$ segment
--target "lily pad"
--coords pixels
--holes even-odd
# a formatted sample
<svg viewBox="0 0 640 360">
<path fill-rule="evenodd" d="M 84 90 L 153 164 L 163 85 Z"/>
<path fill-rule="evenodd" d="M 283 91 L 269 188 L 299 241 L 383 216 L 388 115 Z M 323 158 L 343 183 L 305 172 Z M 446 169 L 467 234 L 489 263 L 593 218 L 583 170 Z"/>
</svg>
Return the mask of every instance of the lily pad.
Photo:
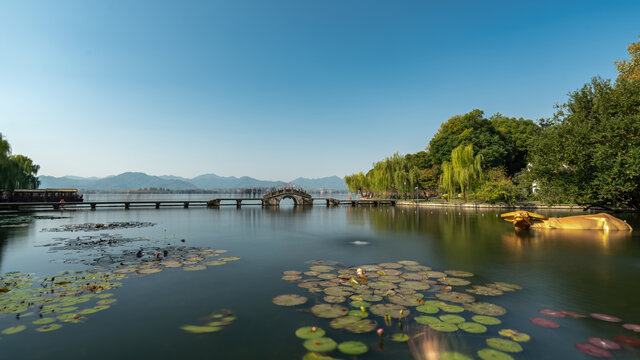
<svg viewBox="0 0 640 360">
<path fill-rule="evenodd" d="M 494 282 L 496 283 L 489 284 L 486 286 L 491 286 L 503 291 L 511 291 L 520 290 L 524 289 L 521 286 L 504 282 Z"/>
<path fill-rule="evenodd" d="M 456 277 L 471 277 L 475 276 L 473 273 L 465 271 L 457 270 L 445 270 L 444 272 L 449 275 Z"/>
<path fill-rule="evenodd" d="M 48 318 L 44 317 L 46 318 L 41 318 L 32 322 L 33 324 L 38 325 L 43 325 L 52 323 L 56 321 L 56 319 L 54 318 Z"/>
<path fill-rule="evenodd" d="M 287 271 L 283 271 L 283 275 L 298 275 L 302 274 L 302 272 L 293 270 L 289 270 Z"/>
<path fill-rule="evenodd" d="M 459 278 L 451 277 L 444 277 L 437 280 L 439 281 L 439 282 L 446 285 L 457 286 L 465 286 L 471 284 L 471 282 L 467 280 Z"/>
<path fill-rule="evenodd" d="M 439 354 L 439 359 L 442 360 L 474 360 L 469 356 L 461 353 L 450 351 L 446 352 L 444 352 Z"/>
<path fill-rule="evenodd" d="M 357 322 L 361 319 L 356 317 L 350 316 L 345 316 L 343 317 L 335 318 L 330 322 L 330 326 L 333 328 L 337 329 L 341 329 L 348 325 L 349 324 Z"/>
<path fill-rule="evenodd" d="M 333 350 L 337 347 L 337 343 L 333 340 L 329 338 L 322 337 L 318 338 L 314 338 L 306 340 L 302 345 L 308 350 L 314 352 L 328 352 Z"/>
<path fill-rule="evenodd" d="M 619 344 L 615 342 L 610 340 L 592 337 L 588 339 L 589 343 L 600 348 L 608 350 L 618 350 L 621 348 Z"/>
<path fill-rule="evenodd" d="M 279 295 L 272 299 L 272 302 L 277 305 L 282 306 L 295 306 L 300 305 L 306 303 L 308 299 L 305 297 L 300 295 L 294 294 L 286 294 L 284 295 Z"/>
<path fill-rule="evenodd" d="M 48 324 L 44 325 L 35 329 L 36 331 L 41 332 L 45 332 L 54 331 L 59 329 L 63 326 L 60 324 Z"/>
<path fill-rule="evenodd" d="M 578 343 L 574 345 L 576 349 L 582 352 L 591 356 L 598 357 L 612 358 L 612 354 L 608 351 L 604 349 L 598 347 L 591 344 L 583 343 Z"/>
<path fill-rule="evenodd" d="M 429 327 L 435 330 L 442 332 L 453 332 L 459 329 L 458 328 L 455 324 L 454 324 L 442 322 L 438 322 L 438 323 L 429 324 Z"/>
<path fill-rule="evenodd" d="M 105 299 L 97 301 L 98 306 L 99 305 L 106 305 L 111 304 L 117 302 L 117 300 L 115 299 Z"/>
<path fill-rule="evenodd" d="M 488 329 L 483 325 L 473 322 L 465 322 L 457 325 L 460 329 L 467 332 L 476 334 L 485 333 Z"/>
<path fill-rule="evenodd" d="M 377 328 L 378 324 L 374 321 L 369 319 L 360 319 L 360 320 L 346 324 L 343 328 L 348 331 L 354 333 L 360 334 L 361 333 L 365 333 L 373 331 Z M 349 316 L 352 317 L 354 316 Z"/>
<path fill-rule="evenodd" d="M 424 313 L 431 314 L 435 314 L 439 312 L 440 310 L 440 308 L 432 305 L 421 305 L 415 308 L 417 310 Z"/>
<path fill-rule="evenodd" d="M 298 329 L 297 329 L 295 333 L 298 338 L 307 339 L 309 339 L 320 338 L 324 336 L 326 332 L 322 329 L 317 327 L 303 327 Z"/>
<path fill-rule="evenodd" d="M 190 333 L 197 333 L 195 334 L 204 333 L 209 333 L 216 332 L 222 330 L 222 327 L 212 326 L 204 326 L 188 325 L 184 325 L 179 328 Z"/>
<path fill-rule="evenodd" d="M 444 292 L 442 293 L 435 293 L 436 297 L 444 301 L 446 301 L 458 303 L 472 303 L 476 300 L 473 296 L 466 294 L 458 292 Z"/>
<path fill-rule="evenodd" d="M 392 335 L 391 339 L 392 341 L 401 342 L 406 342 L 409 340 L 409 336 L 407 334 L 401 333 L 396 333 Z"/>
<path fill-rule="evenodd" d="M 368 313 L 360 310 L 350 310 L 348 313 L 349 316 L 351 316 L 359 318 L 366 318 L 368 317 Z"/>
<path fill-rule="evenodd" d="M 547 319 L 543 318 L 533 317 L 529 320 L 534 324 L 542 327 L 553 328 L 559 328 L 560 326 L 558 323 L 552 320 Z"/>
<path fill-rule="evenodd" d="M 439 319 L 444 322 L 454 324 L 459 324 L 465 322 L 465 319 L 462 317 L 457 315 L 449 314 L 445 314 L 447 315 L 443 315 L 439 316 Z"/>
<path fill-rule="evenodd" d="M 404 306 L 418 306 L 421 304 L 421 300 L 418 298 L 410 295 L 406 295 L 396 294 L 398 295 L 390 296 L 387 298 L 391 303 Z"/>
<path fill-rule="evenodd" d="M 338 350 L 343 353 L 349 355 L 360 355 L 365 353 L 368 351 L 368 347 L 364 343 L 357 341 L 347 341 L 339 344 L 338 346 Z"/>
<path fill-rule="evenodd" d="M 426 290 L 430 288 L 430 285 L 426 283 L 417 281 L 407 281 L 400 283 L 400 287 L 413 289 L 414 290 Z"/>
<path fill-rule="evenodd" d="M 343 287 L 333 286 L 335 287 L 328 287 L 324 289 L 324 293 L 327 295 L 334 296 L 350 296 L 352 293 Z"/>
<path fill-rule="evenodd" d="M 335 268 L 331 266 L 321 265 L 315 265 L 317 266 L 312 266 L 308 269 L 311 271 L 322 273 L 329 272 L 335 269 Z"/>
<path fill-rule="evenodd" d="M 209 261 L 202 264 L 202 265 L 209 266 L 218 266 L 227 264 L 228 263 L 224 261 L 214 260 L 213 261 Z M 283 275 L 283 278 L 285 281 L 284 277 Z"/>
<path fill-rule="evenodd" d="M 222 257 L 224 258 L 219 258 L 219 260 L 228 262 L 229 261 L 236 261 L 242 259 L 239 257 Z"/>
<path fill-rule="evenodd" d="M 540 314 L 552 317 L 560 318 L 564 318 L 566 316 L 563 312 L 549 309 L 544 309 L 539 311 Z"/>
<path fill-rule="evenodd" d="M 325 302 L 332 303 L 341 303 L 346 301 L 346 297 L 342 296 L 326 296 L 323 298 Z"/>
<path fill-rule="evenodd" d="M 352 307 L 357 308 L 365 307 L 366 308 L 371 306 L 371 303 L 364 301 L 352 301 L 350 304 Z"/>
<path fill-rule="evenodd" d="M 136 271 L 140 274 L 150 274 L 157 273 L 163 271 L 163 269 L 161 268 L 143 268 Z"/>
<path fill-rule="evenodd" d="M 453 313 L 459 313 L 464 311 L 464 308 L 460 306 L 456 305 L 446 304 L 442 304 L 441 306 L 440 304 L 440 309 L 446 312 Z"/>
<path fill-rule="evenodd" d="M 198 271 L 207 269 L 207 266 L 203 265 L 195 265 L 191 266 L 186 266 L 182 268 L 185 271 Z"/>
<path fill-rule="evenodd" d="M 505 293 L 501 290 L 494 287 L 484 286 L 475 285 L 474 284 L 473 289 L 466 289 L 467 292 L 477 295 L 492 296 L 499 296 L 504 294 Z"/>
<path fill-rule="evenodd" d="M 381 263 L 378 265 L 384 268 L 391 269 L 395 269 L 402 268 L 403 266 L 403 265 L 396 263 Z"/>
<path fill-rule="evenodd" d="M 495 349 L 506 352 L 520 352 L 524 350 L 521 345 L 514 341 L 498 338 L 490 338 L 486 340 L 487 345 Z"/>
<path fill-rule="evenodd" d="M 508 337 L 517 342 L 526 342 L 530 340 L 530 336 L 527 334 L 523 333 L 510 329 L 504 329 L 499 331 L 499 334 L 503 336 Z"/>
<path fill-rule="evenodd" d="M 395 304 L 375 304 L 370 307 L 369 310 L 373 314 L 384 317 L 388 315 L 393 318 L 397 318 L 397 319 L 406 317 L 411 313 L 408 309 L 403 306 Z"/>
<path fill-rule="evenodd" d="M 426 325 L 433 324 L 441 322 L 438 318 L 431 316 L 426 316 L 422 315 L 424 316 L 418 316 L 414 318 L 415 321 L 421 324 Z"/>
<path fill-rule="evenodd" d="M 465 304 L 464 307 L 467 310 L 475 313 L 481 315 L 499 316 L 507 313 L 506 309 L 494 304 L 483 302 L 478 302 L 480 303 Z"/>
<path fill-rule="evenodd" d="M 15 334 L 20 332 L 26 329 L 28 327 L 25 325 L 17 325 L 19 326 L 10 327 L 3 330 L 2 329 L 2 334 L 7 335 Z"/>
<path fill-rule="evenodd" d="M 372 302 L 377 302 L 382 300 L 383 299 L 382 296 L 373 294 L 362 294 L 360 297 L 363 299 L 361 300 Z"/>
<path fill-rule="evenodd" d="M 344 316 L 349 312 L 348 308 L 340 305 L 332 304 L 319 304 L 311 307 L 311 312 L 318 317 L 323 318 L 336 318 Z"/>
<path fill-rule="evenodd" d="M 619 318 L 611 315 L 602 314 L 598 313 L 593 313 L 591 314 L 590 314 L 593 318 L 609 322 L 620 322 L 623 320 Z"/>
<path fill-rule="evenodd" d="M 482 349 L 478 351 L 477 352 L 478 357 L 483 360 L 513 360 L 512 356 L 503 352 L 492 349 Z"/>
</svg>

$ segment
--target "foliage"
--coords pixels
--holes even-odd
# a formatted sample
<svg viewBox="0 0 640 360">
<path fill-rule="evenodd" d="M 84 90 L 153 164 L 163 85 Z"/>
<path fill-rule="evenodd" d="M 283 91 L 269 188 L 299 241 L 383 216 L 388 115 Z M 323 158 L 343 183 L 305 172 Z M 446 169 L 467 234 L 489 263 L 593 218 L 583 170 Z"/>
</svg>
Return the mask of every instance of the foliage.
<svg viewBox="0 0 640 360">
<path fill-rule="evenodd" d="M 472 143 L 474 152 L 482 156 L 484 164 L 491 167 L 498 166 L 505 166 L 511 163 L 513 156 L 511 152 L 512 147 L 508 140 L 493 126 L 490 120 L 484 118 L 484 112 L 476 109 L 466 114 L 453 116 L 447 122 L 443 123 L 437 133 L 431 140 L 428 147 L 428 151 L 435 166 L 451 160 L 451 153 L 453 149 L 461 145 Z"/>
<path fill-rule="evenodd" d="M 618 80 L 640 80 L 640 41 L 634 43 L 630 43 L 627 48 L 630 58 L 629 60 L 623 60 L 618 62 L 614 62 L 617 68 L 617 72 L 619 73 Z"/>
<path fill-rule="evenodd" d="M 362 172 L 346 176 L 344 179 L 350 191 L 359 192 L 363 195 L 366 193 L 373 192 L 379 195 L 383 195 L 389 192 L 393 192 L 400 196 L 405 196 L 413 191 L 418 184 L 421 172 L 417 167 L 411 165 L 405 156 L 400 156 L 397 152 L 394 155 L 382 161 L 377 162 L 373 164 L 373 168 L 365 175 Z"/>
<path fill-rule="evenodd" d="M 19 189 L 36 189 L 39 185 L 39 181 L 36 175 L 40 167 L 34 164 L 31 159 L 23 155 L 11 155 L 11 148 L 0 132 L 0 189 L 10 190 Z"/>
<path fill-rule="evenodd" d="M 640 82 L 621 79 L 612 85 L 611 81 L 596 77 L 580 89 L 570 93 L 568 102 L 559 107 L 556 114 L 548 127 L 544 129 L 532 152 L 532 176 L 537 181 L 541 198 L 549 203 L 567 202 L 582 203 L 596 203 L 640 208 Z"/>
<path fill-rule="evenodd" d="M 506 174 L 504 169 L 500 168 L 490 168 L 486 173 L 484 179 L 473 196 L 475 199 L 490 203 L 501 202 L 512 204 L 519 200 L 523 195 L 519 188 Z"/>
<path fill-rule="evenodd" d="M 512 153 L 513 157 L 509 163 L 505 164 L 508 174 L 513 175 L 525 168 L 529 160 L 529 154 L 541 131 L 541 127 L 531 120 L 521 118 L 507 117 L 497 113 L 489 119 L 496 130 L 500 132 L 509 142 L 510 148 L 507 150 Z"/>
<path fill-rule="evenodd" d="M 459 189 L 463 194 L 466 201 L 467 195 L 478 182 L 482 174 L 482 164 L 483 156 L 480 154 L 474 156 L 473 145 L 469 144 L 464 147 L 462 144 L 452 150 L 451 157 L 451 162 L 445 161 L 442 166 L 441 184 L 444 190 L 448 192 L 450 199 L 454 191 Z"/>
</svg>

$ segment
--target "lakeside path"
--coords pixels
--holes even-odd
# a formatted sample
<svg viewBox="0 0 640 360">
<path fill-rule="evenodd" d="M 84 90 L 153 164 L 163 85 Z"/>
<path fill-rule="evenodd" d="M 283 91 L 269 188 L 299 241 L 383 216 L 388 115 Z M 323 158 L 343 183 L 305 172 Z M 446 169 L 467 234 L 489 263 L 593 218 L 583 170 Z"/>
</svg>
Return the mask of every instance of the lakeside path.
<svg viewBox="0 0 640 360">
<path fill-rule="evenodd" d="M 417 206 L 422 207 L 451 208 L 484 209 L 535 209 L 558 210 L 582 210 L 584 211 L 592 209 L 615 211 L 638 211 L 630 208 L 604 208 L 597 206 L 571 204 L 549 205 L 525 203 L 525 204 L 512 204 L 501 203 L 497 204 L 483 203 L 438 202 L 424 201 L 419 202 L 411 201 L 398 201 L 395 206 L 404 206 L 413 207 Z"/>
</svg>

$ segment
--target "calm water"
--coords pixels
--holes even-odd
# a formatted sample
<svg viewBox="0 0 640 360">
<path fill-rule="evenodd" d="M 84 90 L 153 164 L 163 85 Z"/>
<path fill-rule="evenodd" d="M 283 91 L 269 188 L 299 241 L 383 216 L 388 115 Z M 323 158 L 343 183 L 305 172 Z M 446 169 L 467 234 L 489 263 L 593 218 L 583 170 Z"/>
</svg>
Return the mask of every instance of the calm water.
<svg viewBox="0 0 640 360">
<path fill-rule="evenodd" d="M 117 301 L 109 309 L 91 314 L 81 323 L 64 323 L 61 329 L 40 334 L 31 323 L 38 318 L 33 309 L 19 317 L 0 313 L 0 329 L 26 324 L 28 329 L 12 335 L 1 335 L 0 348 L 13 359 L 96 359 L 133 358 L 168 359 L 300 359 L 306 352 L 294 331 L 301 326 L 321 326 L 335 341 L 358 340 L 368 345 L 370 351 L 357 359 L 402 359 L 425 358 L 411 352 L 407 343 L 395 343 L 386 338 L 381 351 L 376 333 L 356 334 L 329 327 L 329 319 L 317 318 L 307 310 L 323 298 L 280 278 L 285 270 L 307 271 L 313 259 L 334 260 L 346 267 L 412 259 L 439 271 L 453 269 L 475 273 L 469 280 L 478 285 L 499 281 L 517 284 L 525 289 L 495 297 L 475 296 L 479 299 L 505 307 L 509 313 L 500 317 L 502 324 L 491 326 L 486 334 L 473 335 L 458 331 L 439 338 L 444 342 L 473 357 L 488 337 L 498 337 L 499 329 L 513 329 L 531 335 L 531 340 L 522 344 L 524 351 L 513 355 L 517 359 L 591 359 L 573 347 L 591 337 L 611 338 L 616 335 L 636 335 L 616 324 L 589 318 L 553 318 L 537 314 L 543 308 L 581 313 L 604 313 L 622 318 L 625 323 L 640 323 L 640 288 L 640 222 L 636 214 L 619 215 L 637 229 L 632 235 L 594 232 L 536 232 L 516 236 L 511 225 L 499 219 L 496 212 L 381 207 L 377 208 L 296 208 L 284 205 L 279 209 L 223 207 L 219 209 L 107 209 L 35 213 L 60 219 L 34 219 L 26 225 L 0 227 L 0 273 L 17 271 L 45 278 L 66 270 L 85 270 L 96 265 L 89 262 L 113 253 L 144 248 L 198 247 L 229 250 L 220 256 L 241 257 L 222 266 L 212 266 L 199 272 L 171 268 L 143 277 L 131 276 L 122 280 L 122 286 L 109 291 Z M 142 241 L 113 245 L 106 249 L 77 249 L 52 251 L 51 242 L 99 234 L 120 235 L 124 238 L 148 238 Z M 233 311 L 237 319 L 217 333 L 193 334 L 180 330 L 180 325 L 201 324 L 200 319 L 223 308 Z M 86 223 L 132 222 L 153 222 L 156 226 L 88 232 L 50 232 L 43 229 Z M 293 307 L 275 306 L 271 299 L 282 294 L 299 294 L 309 297 L 308 303 Z M 412 335 L 425 330 L 412 319 L 418 312 L 413 308 L 402 330 Z M 543 328 L 528 322 L 534 316 L 551 318 L 560 324 L 560 328 Z M 396 321 L 386 327 L 384 318 L 369 314 L 388 335 L 400 331 Z M 631 348 L 613 352 L 617 359 L 636 359 L 639 353 Z M 338 358 L 351 359 L 335 350 L 329 354 Z M 474 314 L 466 312 L 459 314 L 467 318 Z M 564 212 L 545 215 L 569 215 Z"/>
</svg>

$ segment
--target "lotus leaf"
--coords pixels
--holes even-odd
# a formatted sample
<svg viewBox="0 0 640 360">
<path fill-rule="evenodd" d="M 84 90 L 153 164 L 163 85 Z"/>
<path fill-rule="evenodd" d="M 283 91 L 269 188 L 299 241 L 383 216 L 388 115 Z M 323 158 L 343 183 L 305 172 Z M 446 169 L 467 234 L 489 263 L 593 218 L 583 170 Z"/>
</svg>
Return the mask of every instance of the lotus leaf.
<svg viewBox="0 0 640 360">
<path fill-rule="evenodd" d="M 393 269 L 403 268 L 403 265 L 396 263 L 381 263 L 378 265 L 384 268 Z"/>
<path fill-rule="evenodd" d="M 63 326 L 60 324 L 49 324 L 36 328 L 35 330 L 39 332 L 47 332 L 57 330 L 61 328 Z"/>
<path fill-rule="evenodd" d="M 78 312 L 79 315 L 85 315 L 95 313 L 100 311 L 100 309 L 92 308 L 86 308 L 88 309 L 84 309 Z"/>
<path fill-rule="evenodd" d="M 327 356 L 320 354 L 312 352 L 309 352 L 302 357 L 302 360 L 339 360 L 329 356 Z"/>
<path fill-rule="evenodd" d="M 202 265 L 209 266 L 218 266 L 227 264 L 228 263 L 224 261 L 212 260 L 214 261 L 209 261 L 202 264 Z M 283 278 L 284 280 L 284 275 Z"/>
<path fill-rule="evenodd" d="M 3 330 L 2 329 L 2 334 L 7 335 L 15 334 L 24 330 L 27 328 L 26 325 L 17 325 L 19 326 L 10 327 Z"/>
<path fill-rule="evenodd" d="M 405 273 L 399 276 L 407 280 L 411 280 L 422 281 L 427 279 L 428 278 L 424 275 L 415 273 Z"/>
<path fill-rule="evenodd" d="M 419 265 L 419 262 L 411 260 L 401 260 L 403 261 L 399 261 L 396 263 L 403 265 L 412 266 Z"/>
<path fill-rule="evenodd" d="M 492 286 L 497 288 L 503 291 L 511 291 L 520 290 L 524 289 L 521 286 L 504 282 L 495 282 L 492 284 L 488 284 L 488 286 Z"/>
<path fill-rule="evenodd" d="M 474 285 L 472 289 L 466 289 L 467 292 L 472 293 L 476 295 L 495 296 L 499 296 L 504 294 L 503 291 L 496 288 L 495 287 L 483 286 Z"/>
<path fill-rule="evenodd" d="M 444 272 L 449 275 L 456 277 L 471 277 L 475 276 L 474 274 L 469 272 L 458 270 L 445 270 Z"/>
<path fill-rule="evenodd" d="M 407 265 L 403 267 L 406 268 L 404 269 L 411 271 L 427 271 L 431 270 L 431 268 L 427 266 L 419 265 Z"/>
<path fill-rule="evenodd" d="M 208 267 L 204 265 L 194 265 L 192 266 L 186 266 L 182 268 L 185 271 L 195 271 L 204 270 Z"/>
<path fill-rule="evenodd" d="M 386 269 L 384 270 L 385 276 L 399 276 L 404 273 L 402 272 L 404 271 L 393 269 Z M 380 275 L 382 276 L 381 273 Z"/>
<path fill-rule="evenodd" d="M 426 283 L 417 281 L 406 281 L 402 283 L 400 283 L 400 287 L 409 288 L 415 290 L 426 290 L 430 288 L 430 285 Z"/>
<path fill-rule="evenodd" d="M 32 322 L 32 323 L 36 325 L 42 325 L 49 324 L 56 321 L 56 319 L 54 318 L 41 318 L 39 319 Z"/>
<path fill-rule="evenodd" d="M 408 306 L 416 306 L 420 305 L 420 299 L 417 298 L 412 296 L 408 296 L 397 294 L 398 295 L 390 296 L 387 298 L 391 303 L 399 305 Z"/>
<path fill-rule="evenodd" d="M 322 329 L 317 327 L 303 327 L 298 329 L 297 329 L 295 333 L 298 338 L 307 339 L 309 339 L 320 338 L 324 336 L 326 332 Z"/>
<path fill-rule="evenodd" d="M 397 288 L 397 285 L 390 282 L 385 282 L 380 281 L 376 282 L 372 282 L 370 283 L 370 287 L 380 290 L 391 290 Z"/>
<path fill-rule="evenodd" d="M 506 352 L 519 352 L 523 351 L 522 346 L 516 342 L 509 340 L 498 338 L 490 338 L 486 340 L 487 345 L 495 349 Z"/>
<path fill-rule="evenodd" d="M 188 325 L 184 325 L 179 328 L 190 333 L 197 333 L 195 334 L 204 333 L 209 333 L 216 332 L 222 330 L 222 328 L 221 327 L 211 326 L 204 326 Z"/>
<path fill-rule="evenodd" d="M 319 286 L 318 282 L 317 281 L 305 280 L 297 284 L 298 287 L 305 288 L 314 288 Z"/>
<path fill-rule="evenodd" d="M 323 287 L 335 287 L 341 285 L 340 281 L 336 279 L 334 280 L 319 281 L 318 284 Z"/>
<path fill-rule="evenodd" d="M 223 258 L 219 258 L 219 260 L 228 262 L 231 261 L 236 261 L 242 259 L 239 257 L 221 257 Z"/>
<path fill-rule="evenodd" d="M 302 278 L 301 276 L 293 275 L 285 275 L 281 277 L 282 280 L 289 281 L 294 281 L 301 280 Z"/>
<path fill-rule="evenodd" d="M 359 267 L 363 269 L 363 270 L 371 272 L 372 271 L 377 271 L 381 270 L 381 267 L 377 265 L 363 265 Z"/>
<path fill-rule="evenodd" d="M 482 315 L 498 316 L 506 314 L 506 309 L 494 304 L 483 302 L 478 302 L 480 303 L 465 304 L 464 307 L 466 310 L 471 311 L 477 314 Z"/>
<path fill-rule="evenodd" d="M 357 334 L 364 333 L 374 331 L 378 325 L 375 321 L 368 319 L 362 319 L 357 321 L 346 324 L 343 328 L 348 331 L 354 333 L 359 333 Z"/>
<path fill-rule="evenodd" d="M 319 304 L 315 305 L 311 308 L 311 312 L 318 317 L 325 318 L 337 318 L 345 315 L 350 311 L 345 307 L 340 305 L 332 304 Z"/>
<path fill-rule="evenodd" d="M 522 333 L 519 332 L 511 329 L 504 329 L 499 331 L 499 334 L 503 336 L 508 337 L 517 342 L 526 342 L 530 340 L 530 336 L 528 334 Z"/>
<path fill-rule="evenodd" d="M 102 293 L 104 294 L 95 295 L 95 297 L 103 299 L 108 298 L 113 296 L 113 294 L 111 293 Z M 90 296 L 86 299 L 89 300 Z"/>
<path fill-rule="evenodd" d="M 324 273 L 329 272 L 335 269 L 335 268 L 331 266 L 321 265 L 315 265 L 317 266 L 312 266 L 308 269 L 311 271 L 317 272 L 320 273 Z"/>
<path fill-rule="evenodd" d="M 467 332 L 472 333 L 480 334 L 481 333 L 485 333 L 488 329 L 483 325 L 473 322 L 465 322 L 457 325 L 459 328 Z"/>
<path fill-rule="evenodd" d="M 351 316 L 359 318 L 366 318 L 368 317 L 368 313 L 360 310 L 350 310 L 348 313 L 349 316 Z"/>
<path fill-rule="evenodd" d="M 306 340 L 302 345 L 308 350 L 314 352 L 328 352 L 333 350 L 337 347 L 337 343 L 333 340 L 329 338 L 322 337 L 318 338 L 314 338 Z"/>
<path fill-rule="evenodd" d="M 438 318 L 431 316 L 418 316 L 414 318 L 415 321 L 421 324 L 426 325 L 433 324 L 441 322 Z"/>
<path fill-rule="evenodd" d="M 366 308 L 371 306 L 371 303 L 365 301 L 357 300 L 358 301 L 353 301 L 349 304 L 353 307 L 357 308 L 364 307 Z"/>
<path fill-rule="evenodd" d="M 307 271 L 303 273 L 304 275 L 313 277 L 316 276 L 317 276 L 321 273 L 314 271 Z"/>
<path fill-rule="evenodd" d="M 72 306 L 70 307 L 62 307 L 57 309 L 56 312 L 62 314 L 74 311 L 78 309 L 78 307 Z"/>
<path fill-rule="evenodd" d="M 387 275 L 383 276 L 379 276 L 378 279 L 379 282 L 386 282 L 399 283 L 405 281 L 405 279 L 399 276 L 391 275 Z"/>
<path fill-rule="evenodd" d="M 343 328 L 347 325 L 352 323 L 357 322 L 361 319 L 356 317 L 350 316 L 345 316 L 343 317 L 336 318 L 332 320 L 331 319 L 330 326 L 333 328 L 339 329 Z"/>
<path fill-rule="evenodd" d="M 611 358 L 612 354 L 608 351 L 604 349 L 595 346 L 591 344 L 583 343 L 578 343 L 574 345 L 576 349 L 586 354 L 590 355 L 594 357 L 602 357 Z"/>
<path fill-rule="evenodd" d="M 406 317 L 411 313 L 408 309 L 403 306 L 395 304 L 375 304 L 370 307 L 369 310 L 373 314 L 384 317 L 388 315 L 393 318 L 397 318 L 397 319 Z"/>
<path fill-rule="evenodd" d="M 513 360 L 512 356 L 503 352 L 492 349 L 484 349 L 477 351 L 477 355 L 483 360 Z"/>
<path fill-rule="evenodd" d="M 553 328 L 557 328 L 561 326 L 556 322 L 552 320 L 547 319 L 543 318 L 533 317 L 529 319 L 532 323 L 542 327 Z"/>
<path fill-rule="evenodd" d="M 451 277 L 445 277 L 437 279 L 439 282 L 446 285 L 457 286 L 465 286 L 470 284 L 471 282 L 467 280 L 459 278 Z"/>
<path fill-rule="evenodd" d="M 443 311 L 451 313 L 459 313 L 464 311 L 464 308 L 460 306 L 456 305 L 448 304 L 442 304 L 440 307 Z"/>
<path fill-rule="evenodd" d="M 421 273 L 429 278 L 440 278 L 448 276 L 445 273 L 436 271 L 425 271 Z"/>
<path fill-rule="evenodd" d="M 272 299 L 272 302 L 277 305 L 282 306 L 295 306 L 300 305 L 306 303 L 308 299 L 306 297 L 295 294 L 287 294 L 283 295 L 279 295 Z"/>
<path fill-rule="evenodd" d="M 98 301 L 97 300 L 97 304 L 100 305 L 106 305 L 114 303 L 118 300 L 115 299 L 106 299 Z"/>
<path fill-rule="evenodd" d="M 349 355 L 360 355 L 366 353 L 368 350 L 367 346 L 364 343 L 356 341 L 345 341 L 347 342 L 343 342 L 338 345 L 338 350 L 343 353 Z"/>
<path fill-rule="evenodd" d="M 401 342 L 406 342 L 409 340 L 409 336 L 407 334 L 401 333 L 396 333 L 392 335 L 391 339 L 392 341 Z"/>
<path fill-rule="evenodd" d="M 501 324 L 501 320 L 497 318 L 489 316 L 481 315 L 473 315 L 472 320 L 478 323 L 485 325 L 496 325 Z"/>
<path fill-rule="evenodd" d="M 286 271 L 283 271 L 283 275 L 298 275 L 303 274 L 300 271 L 290 270 Z"/>
<path fill-rule="evenodd" d="M 346 297 L 342 296 L 326 296 L 323 298 L 325 302 L 332 303 L 341 303 L 346 301 Z"/>
<path fill-rule="evenodd" d="M 350 296 L 352 293 L 348 290 L 342 287 L 336 287 L 338 286 L 334 287 L 328 287 L 324 289 L 324 293 L 327 295 L 334 296 Z"/>
<path fill-rule="evenodd" d="M 163 271 L 163 269 L 161 268 L 145 268 L 137 271 L 140 274 L 150 274 L 157 273 Z"/>
<path fill-rule="evenodd" d="M 435 330 L 442 332 L 452 332 L 458 330 L 458 327 L 454 324 L 442 322 L 437 322 L 439 323 L 435 323 L 429 324 L 429 327 Z"/>
<path fill-rule="evenodd" d="M 364 301 L 377 302 L 382 300 L 383 299 L 382 296 L 378 295 L 370 294 L 364 294 L 360 296 Z"/>
<path fill-rule="evenodd" d="M 440 360 L 473 360 L 471 357 L 461 353 L 455 352 L 450 352 L 444 352 L 439 354 L 440 358 Z"/>
<path fill-rule="evenodd" d="M 447 323 L 455 324 L 459 324 L 465 322 L 465 319 L 462 317 L 457 315 L 449 314 L 445 314 L 447 315 L 443 315 L 439 316 L 440 320 Z"/>
<path fill-rule="evenodd" d="M 415 308 L 417 310 L 424 313 L 431 314 L 435 314 L 439 312 L 441 310 L 437 307 L 432 305 L 421 305 Z"/>
<path fill-rule="evenodd" d="M 473 296 L 466 294 L 458 292 L 445 292 L 443 293 L 435 293 L 436 297 L 444 301 L 448 301 L 458 303 L 472 303 L 476 300 Z"/>
</svg>

